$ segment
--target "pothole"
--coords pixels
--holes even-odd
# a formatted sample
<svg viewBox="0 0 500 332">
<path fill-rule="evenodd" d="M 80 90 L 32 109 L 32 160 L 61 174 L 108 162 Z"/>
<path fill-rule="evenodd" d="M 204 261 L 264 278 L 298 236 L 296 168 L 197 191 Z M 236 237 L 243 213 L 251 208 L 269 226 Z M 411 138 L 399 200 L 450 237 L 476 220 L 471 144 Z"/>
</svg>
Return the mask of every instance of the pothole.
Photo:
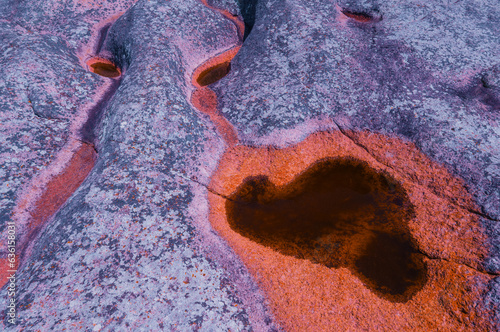
<svg viewBox="0 0 500 332">
<path fill-rule="evenodd" d="M 487 235 L 476 214 L 469 212 L 477 208 L 460 179 L 454 177 L 446 168 L 427 157 L 414 145 L 399 139 L 368 131 L 343 133 L 339 131 L 313 133 L 295 145 L 280 148 L 273 145 L 251 146 L 239 144 L 229 147 L 221 158 L 209 184 L 210 222 L 216 232 L 223 237 L 241 259 L 266 295 L 274 314 L 287 331 L 331 330 L 333 321 L 337 330 L 348 330 L 355 326 L 360 330 L 428 330 L 429 326 L 443 330 L 491 330 L 488 320 L 489 309 L 479 304 L 489 283 L 494 277 L 479 270 L 490 248 Z M 283 213 L 294 222 L 284 221 L 275 215 Z M 319 218 L 320 212 L 335 221 L 329 222 Z M 309 203 L 314 207 L 303 213 L 302 207 Z M 326 191 L 315 189 L 316 185 Z"/>
<path fill-rule="evenodd" d="M 283 254 L 303 259 L 332 268 L 346 267 L 362 280 L 368 288 L 380 297 L 393 302 L 405 302 L 423 288 L 427 279 L 427 267 L 423 260 L 423 255 L 416 250 L 415 242 L 408 228 L 408 221 L 414 217 L 414 208 L 402 186 L 389 176 L 376 171 L 364 163 L 353 159 L 339 158 L 319 160 L 288 184 L 277 187 L 265 176 L 252 176 L 245 179 L 226 203 L 227 220 L 233 230 L 257 243 L 271 248 Z"/>
<path fill-rule="evenodd" d="M 230 66 L 231 68 L 230 62 L 223 62 L 209 68 L 201 72 L 197 78 L 197 83 L 201 86 L 206 86 L 214 83 L 226 76 L 230 71 Z"/>
<path fill-rule="evenodd" d="M 342 13 L 348 17 L 355 20 L 359 22 L 369 22 L 373 20 L 373 17 L 370 15 L 365 13 L 359 12 L 355 12 L 347 10 L 343 10 Z"/>
<path fill-rule="evenodd" d="M 90 71 L 104 77 L 112 78 L 116 78 L 121 76 L 121 70 L 112 62 L 106 59 L 102 58 L 94 58 L 86 62 Z"/>
</svg>

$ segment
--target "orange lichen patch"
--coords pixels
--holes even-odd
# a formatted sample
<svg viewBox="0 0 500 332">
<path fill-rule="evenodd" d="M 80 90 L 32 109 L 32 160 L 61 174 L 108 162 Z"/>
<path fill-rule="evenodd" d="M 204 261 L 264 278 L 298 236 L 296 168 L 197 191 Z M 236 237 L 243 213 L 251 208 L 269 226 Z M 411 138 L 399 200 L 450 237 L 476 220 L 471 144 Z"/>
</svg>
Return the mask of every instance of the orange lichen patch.
<svg viewBox="0 0 500 332">
<path fill-rule="evenodd" d="M 215 126 L 216 126 L 217 130 L 224 140 L 229 146 L 234 146 L 238 142 L 238 138 L 236 133 L 232 125 L 222 116 L 221 116 L 217 110 L 217 97 L 213 91 L 206 87 L 202 87 L 195 90 L 191 97 L 191 101 L 194 107 L 195 107 L 202 112 L 210 116 L 210 119 Z"/>
<path fill-rule="evenodd" d="M 434 192 L 439 194 L 455 203 L 468 209 L 479 211 L 480 209 L 474 202 L 470 194 L 464 189 L 464 184 L 463 180 L 453 177 L 443 165 L 435 164 L 430 158 L 419 152 L 413 143 L 407 142 L 403 142 L 397 138 L 385 137 L 381 135 L 377 135 L 367 132 L 350 132 L 349 136 L 353 138 L 357 143 L 365 147 L 382 163 L 396 169 L 406 170 L 400 173 L 402 177 L 420 184 L 425 187 L 429 188 Z M 419 168 L 412 167 L 413 164 L 421 165 Z"/>
<path fill-rule="evenodd" d="M 225 76 L 226 76 L 229 71 L 230 67 L 230 62 L 238 52 L 241 46 L 236 46 L 210 59 L 204 63 L 194 70 L 192 78 L 192 83 L 195 87 L 199 88 L 215 82 Z"/>
<path fill-rule="evenodd" d="M 197 89 L 193 92 L 191 97 L 191 101 L 194 107 L 195 107 L 202 112 L 209 115 L 217 115 L 217 96 L 213 91 L 205 87 Z"/>
<path fill-rule="evenodd" d="M 244 146 L 236 146 L 226 151 L 210 184 L 211 191 L 220 195 L 209 194 L 210 220 L 216 231 L 227 241 L 249 269 L 267 295 L 276 316 L 287 331 L 408 330 L 426 331 L 433 330 L 461 330 L 465 329 L 486 330 L 491 329 L 488 318 L 480 315 L 476 304 L 491 277 L 459 263 L 466 263 L 470 266 L 478 266 L 487 252 L 486 237 L 478 223 L 475 215 L 436 194 L 430 189 L 407 176 L 410 169 L 416 174 L 432 178 L 435 184 L 448 181 L 450 176 L 442 177 L 441 168 L 435 165 L 420 162 L 427 159 L 413 146 L 412 154 L 420 158 L 409 159 L 407 154 L 396 154 L 388 159 L 391 167 L 383 165 L 364 149 L 339 132 L 324 132 L 310 135 L 307 139 L 295 146 L 282 149 L 267 147 L 256 148 Z M 421 254 L 421 258 L 427 269 L 425 283 L 403 301 L 395 301 L 384 297 L 352 269 L 339 265 L 332 267 L 304 256 L 300 258 L 277 250 L 272 245 L 259 243 L 231 228 L 228 218 L 227 199 L 232 197 L 250 177 L 266 177 L 273 186 L 284 188 L 295 181 L 299 181 L 317 162 L 326 159 L 336 160 L 349 159 L 366 164 L 372 171 L 390 178 L 403 190 L 413 209 L 412 218 L 407 221 L 407 229 L 412 238 L 411 243 Z M 389 138 L 379 134 L 359 133 L 359 137 L 374 155 L 382 155 L 386 151 L 383 142 L 401 150 L 411 151 L 411 146 L 395 138 Z M 445 186 L 456 197 L 469 197 L 463 187 Z M 335 256 L 337 251 L 333 250 L 329 254 Z"/>
<path fill-rule="evenodd" d="M 32 234 L 40 229 L 40 228 L 67 200 L 81 184 L 93 168 L 96 157 L 95 151 L 92 145 L 84 143 L 77 149 L 62 172 L 51 179 L 47 185 L 44 192 L 36 203 L 28 229 L 28 234 L 25 238 L 30 239 Z"/>
<path fill-rule="evenodd" d="M 113 63 L 107 59 L 95 57 L 87 61 L 87 65 L 91 71 L 101 76 L 111 78 L 115 78 L 121 76 L 121 70 Z"/>
</svg>

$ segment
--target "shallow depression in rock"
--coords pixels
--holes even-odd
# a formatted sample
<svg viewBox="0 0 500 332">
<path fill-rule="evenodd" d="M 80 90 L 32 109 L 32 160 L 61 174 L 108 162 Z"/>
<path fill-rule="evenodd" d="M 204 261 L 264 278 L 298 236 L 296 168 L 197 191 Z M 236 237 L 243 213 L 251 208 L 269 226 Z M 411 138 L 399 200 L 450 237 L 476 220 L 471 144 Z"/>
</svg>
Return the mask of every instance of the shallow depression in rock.
<svg viewBox="0 0 500 332">
<path fill-rule="evenodd" d="M 229 73 L 230 69 L 230 62 L 224 62 L 216 65 L 207 69 L 200 73 L 196 80 L 200 86 L 206 86 L 216 82 L 224 77 Z"/>
<path fill-rule="evenodd" d="M 343 10 L 342 13 L 348 17 L 355 20 L 359 22 L 363 22 L 363 23 L 372 21 L 373 19 L 374 18 L 370 15 L 366 13 L 360 12 L 356 12 L 348 10 Z"/>
<path fill-rule="evenodd" d="M 226 203 L 227 218 L 231 228 L 240 234 L 256 242 L 269 247 L 283 254 L 305 259 L 332 268 L 347 267 L 364 282 L 367 287 L 380 297 L 393 302 L 406 302 L 424 286 L 427 278 L 427 268 L 422 255 L 416 249 L 415 242 L 408 229 L 408 221 L 415 216 L 413 207 L 401 185 L 389 176 L 377 172 L 361 161 L 346 159 L 325 159 L 314 164 L 287 185 L 277 187 L 265 176 L 254 176 L 246 178 Z"/>
<path fill-rule="evenodd" d="M 90 65 L 91 71 L 101 76 L 112 78 L 115 78 L 120 76 L 121 75 L 121 71 L 120 70 L 117 66 L 112 63 L 104 62 L 95 62 L 91 64 Z"/>
</svg>

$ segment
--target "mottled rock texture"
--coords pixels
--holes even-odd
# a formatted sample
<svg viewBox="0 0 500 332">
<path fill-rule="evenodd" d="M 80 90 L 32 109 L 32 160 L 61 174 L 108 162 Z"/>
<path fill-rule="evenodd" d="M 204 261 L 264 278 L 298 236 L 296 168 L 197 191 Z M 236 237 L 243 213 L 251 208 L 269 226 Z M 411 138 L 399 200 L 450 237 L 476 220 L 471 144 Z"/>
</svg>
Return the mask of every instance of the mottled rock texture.
<svg viewBox="0 0 500 332">
<path fill-rule="evenodd" d="M 10 324 L 4 310 L 9 299 L 5 285 L 1 293 L 2 330 L 210 331 L 331 330 L 500 330 L 500 61 L 500 8 L 496 0 L 469 1 L 259 0 L 18 1 L 0 0 L 0 259 L 3 264 L 7 255 L 7 221 L 16 222 L 19 266 L 17 274 L 17 323 Z M 361 159 L 377 171 L 389 173 L 406 189 L 417 215 L 409 224 L 416 246 L 429 268 L 428 283 L 409 302 L 395 303 L 379 298 L 346 268 L 331 269 L 299 257 L 286 256 L 239 235 L 228 227 L 224 202 L 248 176 L 266 175 L 277 184 L 286 184 L 318 159 L 341 157 Z M 232 59 L 229 74 L 213 84 L 200 88 L 192 78 L 199 68 Z M 98 76 L 88 63 L 97 57 L 115 64 L 121 72 L 113 78 Z M 246 26 L 243 34 L 237 20 Z"/>
<path fill-rule="evenodd" d="M 18 318 L 16 325 L 10 325 L 3 311 L 3 329 L 16 330 L 195 330 L 230 330 L 274 329 L 271 317 L 264 305 L 263 297 L 246 270 L 224 242 L 217 238 L 209 228 L 205 187 L 189 179 L 195 177 L 206 184 L 224 148 L 224 142 L 215 134 L 213 125 L 189 104 L 190 76 L 196 66 L 219 52 L 240 42 L 233 23 L 198 1 L 148 1 L 112 3 L 63 3 L 49 2 L 11 4 L 2 22 L 2 88 L 2 178 L 2 228 L 10 220 L 17 220 L 16 210 L 23 210 L 25 219 L 32 218 L 30 208 L 20 209 L 18 201 L 36 201 L 43 193 L 34 196 L 32 183 L 48 168 L 46 177 L 55 179 L 69 162 L 56 160 L 56 156 L 72 153 L 64 150 L 71 138 L 93 145 L 98 155 L 95 166 L 83 184 L 66 203 L 29 242 L 31 246 L 24 251 L 17 277 Z M 122 76 L 115 80 L 101 77 L 89 71 L 86 62 L 92 55 L 108 58 L 121 68 Z M 18 242 L 24 241 L 28 231 L 18 226 Z M 2 306 L 6 307 L 8 298 L 4 287 Z"/>
</svg>

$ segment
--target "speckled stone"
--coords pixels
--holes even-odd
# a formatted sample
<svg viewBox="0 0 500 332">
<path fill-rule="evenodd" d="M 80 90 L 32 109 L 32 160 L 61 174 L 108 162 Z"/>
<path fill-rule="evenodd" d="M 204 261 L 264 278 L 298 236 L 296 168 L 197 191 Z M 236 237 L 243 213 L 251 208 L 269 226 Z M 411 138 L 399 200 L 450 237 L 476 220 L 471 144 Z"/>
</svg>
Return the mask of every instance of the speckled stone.
<svg viewBox="0 0 500 332">
<path fill-rule="evenodd" d="M 272 315 L 266 310 L 263 296 L 246 270 L 228 246 L 215 235 L 208 225 L 205 186 L 224 148 L 224 142 L 216 135 L 213 125 L 188 103 L 191 72 L 206 59 L 239 42 L 234 24 L 197 1 L 139 1 L 107 29 L 101 26 L 117 11 L 101 11 L 98 5 L 80 14 L 77 2 L 63 6 L 56 1 L 18 5 L 0 31 L 8 42 L 3 48 L 2 71 L 8 79 L 1 83 L 13 92 L 2 90 L 3 118 L 2 134 L 8 143 L 2 146 L 2 178 L 11 181 L 2 183 L 2 222 L 4 226 L 20 197 L 26 195 L 21 186 L 39 174 L 39 170 L 53 161 L 71 135 L 95 145 L 98 155 L 96 165 L 83 184 L 30 243 L 17 275 L 18 318 L 16 328 L 20 330 L 131 330 L 135 331 L 168 330 L 273 330 Z M 124 74 L 114 83 L 86 70 L 84 61 L 96 51 L 117 63 Z M 81 126 L 86 116 L 96 116 L 95 127 Z M 85 30 L 67 25 L 87 17 Z M 82 37 L 79 32 L 92 30 L 92 23 L 102 27 Z M 3 315 L 3 329 L 14 329 Z M 85 114 L 78 128 L 78 111 Z M 58 19 L 54 22 L 45 16 L 49 13 Z M 4 287 L 2 305 L 8 299 Z M 29 171 L 17 170 L 24 165 Z M 98 98 L 108 98 L 105 104 Z M 18 241 L 23 234 L 19 228 Z"/>
<path fill-rule="evenodd" d="M 250 145 L 269 144 L 284 146 L 299 142 L 322 125 L 311 126 L 296 137 L 286 137 L 285 131 L 315 119 L 324 118 L 332 119 L 341 130 L 368 130 L 398 137 L 413 143 L 427 155 L 446 166 L 452 173 L 463 179 L 466 187 L 475 198 L 478 206 L 477 213 L 481 215 L 486 226 L 495 229 L 500 216 L 500 149 L 499 114 L 498 57 L 500 53 L 499 10 L 495 2 L 461 2 L 451 5 L 436 2 L 404 1 L 346 1 L 340 2 L 318 1 L 305 4 L 300 1 L 288 1 L 285 5 L 274 1 L 260 1 L 257 6 L 255 26 L 233 62 L 231 73 L 215 85 L 222 113 L 236 128 L 243 142 Z M 356 22 L 342 14 L 341 9 L 368 13 L 374 17 L 373 23 Z M 500 271 L 499 251 L 497 246 L 490 256 L 490 271 Z M 497 243 L 498 233 L 491 233 L 493 242 Z"/>
<path fill-rule="evenodd" d="M 236 26 L 213 7 L 245 20 L 245 38 L 227 76 L 211 86 L 219 105 L 210 111 L 225 120 L 237 137 L 237 146 L 275 150 L 295 146 L 317 131 L 327 131 L 339 136 L 381 168 L 393 168 L 407 182 L 448 206 L 474 216 L 476 225 L 486 237 L 487 253 L 470 259 L 452 255 L 449 241 L 446 250 L 426 245 L 424 232 L 420 231 L 423 254 L 447 267 L 447 271 L 459 271 L 460 278 L 449 277 L 452 294 L 481 294 L 479 299 L 456 306 L 444 291 L 439 303 L 449 314 L 445 319 L 470 330 L 476 321 L 463 320 L 458 308 L 472 308 L 488 326 L 500 329 L 500 125 L 500 9 L 496 0 L 467 1 L 375 0 L 207 0 L 207 6 L 200 0 L 29 1 L 0 0 L 0 217 L 0 259 L 6 258 L 6 222 L 16 220 L 18 243 L 24 246 L 17 277 L 17 324 L 11 326 L 4 312 L 8 299 L 5 286 L 0 295 L 1 330 L 24 331 L 115 331 L 265 331 L 324 326 L 309 319 L 308 310 L 335 310 L 335 307 L 300 308 L 301 325 L 275 308 L 294 296 L 287 274 L 302 276 L 303 263 L 290 260 L 268 260 L 286 268 L 274 271 L 272 276 L 262 284 L 229 244 L 211 225 L 208 195 L 222 195 L 209 186 L 229 146 L 215 124 L 190 102 L 192 72 L 206 61 L 241 44 Z M 49 181 L 56 179 L 79 143 L 94 147 L 97 157 L 93 170 L 65 204 L 34 233 L 28 232 L 34 206 Z M 441 166 L 473 197 L 469 203 L 411 169 L 404 172 L 398 155 L 407 143 L 429 158 L 429 165 Z M 354 277 L 340 273 L 342 283 L 364 294 L 358 311 L 340 315 L 330 330 L 360 329 L 365 323 L 388 329 L 384 308 L 362 303 L 371 296 Z M 97 55 L 118 65 L 123 75 L 115 80 L 92 74 L 85 62 Z M 454 235 L 469 233 L 454 223 L 426 230 L 434 240 L 445 228 Z M 275 302 L 270 294 L 262 291 L 281 283 L 283 278 L 283 297 Z M 401 143 L 379 147 L 369 135 Z M 340 288 L 331 292 L 349 303 Z M 311 287 L 321 287 L 314 273 L 314 282 L 304 281 Z"/>
</svg>

